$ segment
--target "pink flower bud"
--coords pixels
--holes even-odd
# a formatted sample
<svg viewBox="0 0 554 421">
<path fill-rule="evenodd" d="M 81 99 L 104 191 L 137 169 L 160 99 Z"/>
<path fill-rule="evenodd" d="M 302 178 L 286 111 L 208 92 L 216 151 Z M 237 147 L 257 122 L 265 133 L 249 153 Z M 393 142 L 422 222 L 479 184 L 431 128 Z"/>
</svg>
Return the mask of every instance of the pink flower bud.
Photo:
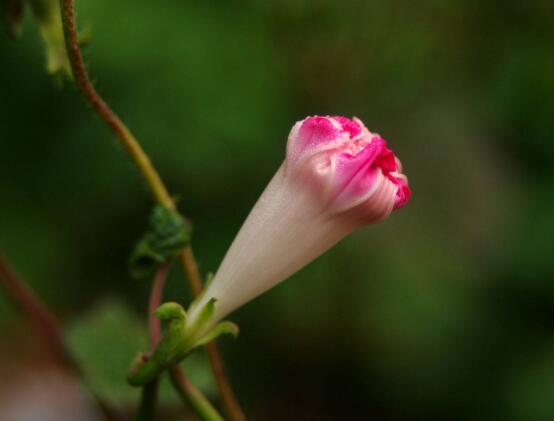
<svg viewBox="0 0 554 421">
<path fill-rule="evenodd" d="M 358 227 L 385 220 L 393 210 L 404 207 L 411 195 L 406 176 L 402 175 L 400 162 L 379 135 L 371 133 L 360 120 L 341 117 L 316 117 L 308 118 L 296 124 L 289 135 L 286 158 L 250 213 L 232 244 L 213 280 L 200 301 L 192 310 L 192 316 L 211 298 L 217 299 L 214 320 L 219 320 L 237 308 L 284 280 L 316 258 Z"/>
</svg>

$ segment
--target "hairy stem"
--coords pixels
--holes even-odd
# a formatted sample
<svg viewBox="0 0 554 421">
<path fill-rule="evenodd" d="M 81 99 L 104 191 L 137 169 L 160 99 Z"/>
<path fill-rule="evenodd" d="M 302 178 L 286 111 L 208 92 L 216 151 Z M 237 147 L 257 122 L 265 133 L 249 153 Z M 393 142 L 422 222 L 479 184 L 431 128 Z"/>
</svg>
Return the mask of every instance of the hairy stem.
<svg viewBox="0 0 554 421">
<path fill-rule="evenodd" d="M 89 77 L 81 52 L 77 29 L 73 0 L 61 0 L 62 17 L 66 47 L 75 82 L 80 89 L 82 94 L 93 109 L 115 134 L 138 168 L 153 194 L 160 203 L 171 209 L 175 209 L 174 203 L 155 168 L 135 137 L 117 115 L 96 91 Z"/>
<path fill-rule="evenodd" d="M 99 116 L 114 133 L 131 156 L 158 202 L 170 209 L 176 210 L 176 205 L 155 168 L 135 137 L 117 115 L 102 98 L 95 89 L 90 79 L 82 57 L 78 37 L 74 5 L 74 0 L 60 0 L 67 53 L 70 61 L 75 82 L 86 100 Z M 243 421 L 245 418 L 223 369 L 223 363 L 215 342 L 207 346 L 210 361 L 226 411 L 231 421 Z M 202 283 L 197 264 L 191 247 L 187 246 L 182 252 L 181 259 L 191 290 L 196 297 L 202 289 Z"/>
<path fill-rule="evenodd" d="M 84 384 L 105 417 L 109 421 L 117 421 L 123 418 L 104 402 L 88 386 L 83 371 L 67 348 L 64 341 L 61 327 L 56 319 L 34 293 L 25 281 L 15 273 L 8 261 L 0 251 L 0 283 L 4 288 L 8 296 L 28 321 L 34 332 L 42 341 L 45 351 L 51 355 L 60 365 L 74 373 Z"/>
</svg>

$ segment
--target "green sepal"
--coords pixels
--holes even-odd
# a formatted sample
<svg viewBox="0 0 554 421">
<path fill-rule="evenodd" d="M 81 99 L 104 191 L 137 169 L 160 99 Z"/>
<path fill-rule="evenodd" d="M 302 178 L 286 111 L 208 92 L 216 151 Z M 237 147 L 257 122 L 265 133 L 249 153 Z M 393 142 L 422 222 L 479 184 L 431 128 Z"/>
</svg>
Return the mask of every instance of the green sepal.
<svg viewBox="0 0 554 421">
<path fill-rule="evenodd" d="M 210 325 L 212 319 L 215 312 L 215 307 L 216 299 L 212 298 L 206 303 L 202 309 L 200 309 L 198 315 L 195 319 L 191 324 L 189 328 L 189 334 L 192 336 L 199 334 L 205 327 Z M 192 309 L 195 303 L 192 304 Z"/>
<path fill-rule="evenodd" d="M 213 318 L 215 310 L 216 300 L 212 298 L 203 308 L 199 309 L 198 315 L 191 322 L 182 306 L 174 302 L 164 303 L 155 311 L 155 315 L 163 321 L 168 322 L 168 325 L 161 340 L 150 358 L 141 353 L 132 363 L 128 371 L 127 380 L 131 386 L 141 386 L 151 381 L 165 370 L 179 363 L 196 348 L 204 345 L 224 334 L 230 334 L 236 337 L 239 331 L 238 326 L 232 322 L 224 321 L 213 326 Z"/>
<path fill-rule="evenodd" d="M 190 243 L 191 231 L 191 225 L 177 212 L 169 209 L 161 205 L 157 205 L 153 210 L 150 218 L 148 230 L 134 248 L 129 260 L 129 264 L 131 275 L 135 278 L 140 278 L 150 274 L 158 265 L 174 258 L 180 253 L 182 249 Z"/>
<path fill-rule="evenodd" d="M 0 13 L 1 17 L 5 23 L 7 31 L 12 38 L 17 38 L 21 33 L 24 14 L 25 8 L 25 4 L 24 0 L 0 0 Z"/>
<path fill-rule="evenodd" d="M 204 295 L 211 283 L 214 277 L 214 273 L 210 272 L 206 275 L 206 277 L 202 291 L 195 297 L 191 304 L 189 308 L 192 309 L 194 308 L 201 302 Z"/>
<path fill-rule="evenodd" d="M 228 321 L 224 321 L 217 324 L 205 335 L 200 339 L 196 342 L 196 346 L 203 346 L 216 339 L 220 336 L 225 334 L 229 334 L 236 338 L 239 333 L 239 327 L 235 323 Z"/>
<path fill-rule="evenodd" d="M 214 275 L 212 272 L 208 272 L 205 278 L 203 289 L 203 292 L 207 290 L 213 281 Z"/>
<path fill-rule="evenodd" d="M 172 319 L 182 320 L 186 322 L 186 313 L 183 307 L 179 304 L 175 302 L 168 302 L 163 304 L 155 310 L 154 314 L 162 321 L 168 321 Z"/>
<path fill-rule="evenodd" d="M 166 369 L 180 362 L 192 349 L 192 345 L 190 339 L 186 333 L 186 313 L 182 306 L 174 302 L 169 302 L 162 305 L 156 310 L 155 314 L 161 320 L 169 323 L 163 337 L 157 346 L 153 354 L 150 358 L 146 358 L 142 353 L 133 361 L 128 371 L 127 380 L 130 385 L 137 386 L 143 385 L 151 381 L 160 373 Z"/>
</svg>

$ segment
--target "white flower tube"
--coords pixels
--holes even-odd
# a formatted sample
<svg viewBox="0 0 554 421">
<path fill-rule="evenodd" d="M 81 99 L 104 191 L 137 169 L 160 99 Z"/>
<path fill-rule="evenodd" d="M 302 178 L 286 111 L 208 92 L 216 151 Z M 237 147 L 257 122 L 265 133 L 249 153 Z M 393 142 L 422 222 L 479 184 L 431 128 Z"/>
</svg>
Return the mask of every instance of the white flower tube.
<svg viewBox="0 0 554 421">
<path fill-rule="evenodd" d="M 199 301 L 191 308 L 190 319 L 211 299 L 216 299 L 214 322 L 218 321 L 236 309 L 290 276 L 316 258 L 358 227 L 385 220 L 392 211 L 405 205 L 411 194 L 406 177 L 400 173 L 400 162 L 386 146 L 386 142 L 378 135 L 370 133 L 360 120 L 341 117 L 310 117 L 296 124 L 289 135 L 286 158 L 254 207 L 234 240 L 213 280 Z"/>
</svg>

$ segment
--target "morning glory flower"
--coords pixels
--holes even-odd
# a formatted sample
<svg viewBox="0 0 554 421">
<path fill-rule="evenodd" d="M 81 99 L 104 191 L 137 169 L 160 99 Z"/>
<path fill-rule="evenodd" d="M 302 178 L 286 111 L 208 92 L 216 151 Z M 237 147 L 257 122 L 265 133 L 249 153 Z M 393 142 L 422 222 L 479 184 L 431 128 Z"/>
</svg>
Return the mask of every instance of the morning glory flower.
<svg viewBox="0 0 554 421">
<path fill-rule="evenodd" d="M 188 320 L 193 320 L 205 304 L 215 299 L 214 323 L 244 304 L 284 280 L 315 259 L 353 231 L 363 226 L 384 221 L 393 211 L 405 206 L 411 195 L 406 176 L 402 172 L 401 163 L 387 146 L 387 142 L 377 134 L 370 132 L 358 118 L 315 116 L 296 123 L 289 135 L 285 159 L 253 208 L 233 242 L 215 276 L 200 299 L 191 308 Z"/>
</svg>

